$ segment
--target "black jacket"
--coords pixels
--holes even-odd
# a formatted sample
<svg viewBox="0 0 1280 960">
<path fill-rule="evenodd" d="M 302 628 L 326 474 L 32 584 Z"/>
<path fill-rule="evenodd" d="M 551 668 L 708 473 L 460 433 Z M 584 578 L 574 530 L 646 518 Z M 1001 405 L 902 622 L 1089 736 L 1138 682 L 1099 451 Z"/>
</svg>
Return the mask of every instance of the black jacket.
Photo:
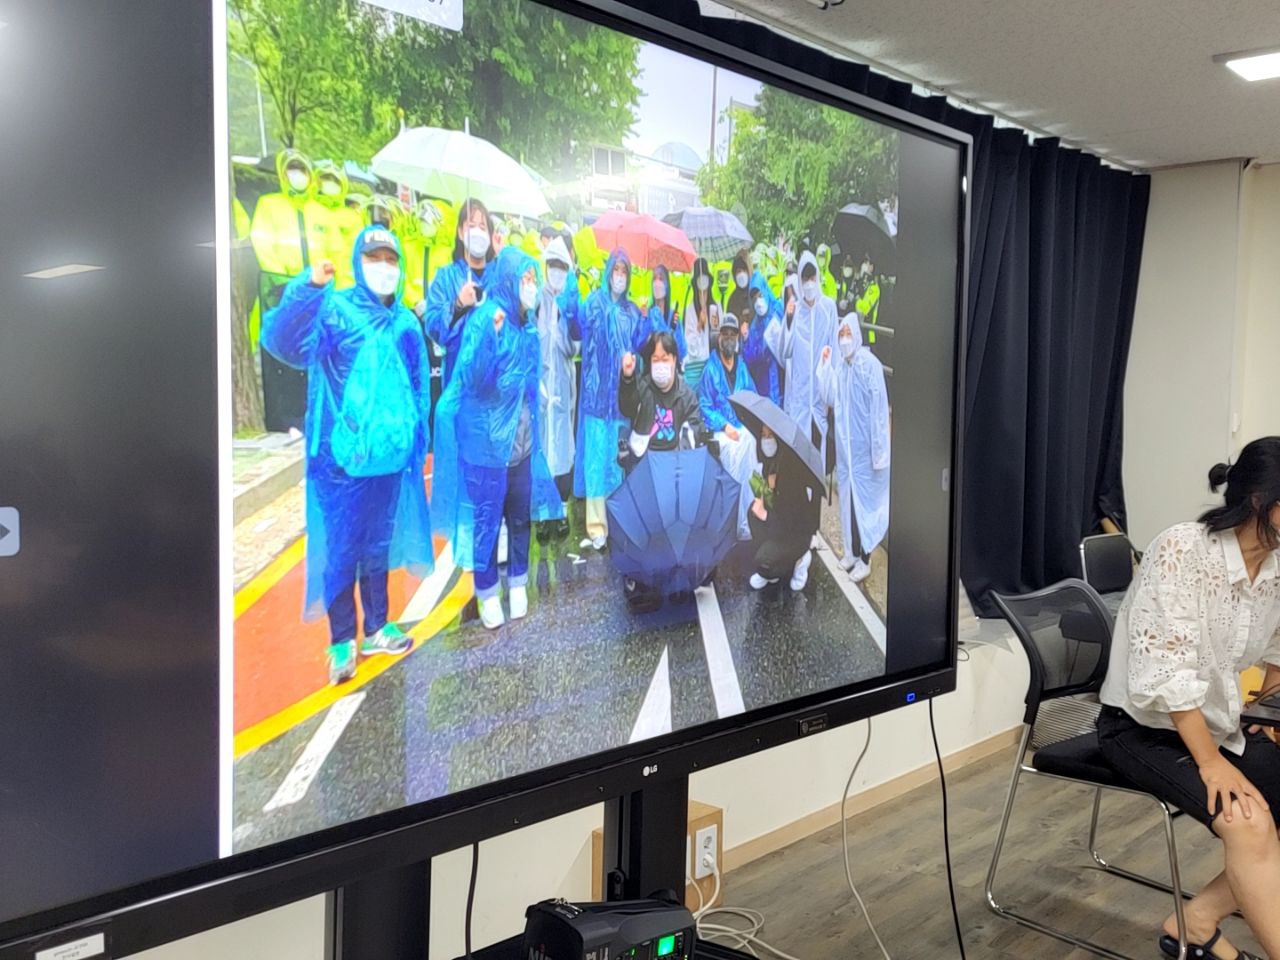
<svg viewBox="0 0 1280 960">
<path fill-rule="evenodd" d="M 658 391 L 648 374 L 619 377 L 618 401 L 620 413 L 630 421 L 632 432 L 650 437 L 649 450 L 678 449 L 682 428 L 688 423 L 696 434 L 702 432 L 703 422 L 698 398 L 678 372 L 674 385 L 665 394 Z"/>
</svg>

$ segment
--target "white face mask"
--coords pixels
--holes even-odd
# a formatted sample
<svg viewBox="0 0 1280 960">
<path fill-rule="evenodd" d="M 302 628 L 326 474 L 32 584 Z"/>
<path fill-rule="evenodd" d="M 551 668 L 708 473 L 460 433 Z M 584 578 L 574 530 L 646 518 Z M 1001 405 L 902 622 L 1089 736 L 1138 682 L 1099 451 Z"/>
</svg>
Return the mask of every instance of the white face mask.
<svg viewBox="0 0 1280 960">
<path fill-rule="evenodd" d="M 768 305 L 763 296 L 757 298 L 754 304 L 754 308 L 755 314 L 759 317 L 764 317 L 768 311 Z"/>
<path fill-rule="evenodd" d="M 622 296 L 625 292 L 627 288 L 627 279 L 626 275 L 620 275 L 614 274 L 611 278 L 611 290 L 615 296 Z"/>
<path fill-rule="evenodd" d="M 703 275 L 697 279 L 697 286 L 700 291 L 706 291 L 710 286 L 710 277 Z"/>
<path fill-rule="evenodd" d="M 537 302 L 538 288 L 536 282 L 522 282 L 520 289 L 520 300 L 522 307 L 526 310 L 533 309 Z"/>
<path fill-rule="evenodd" d="M 665 390 L 669 388 L 674 379 L 674 371 L 675 365 L 673 361 L 668 360 L 666 361 L 653 361 L 651 365 L 651 376 L 656 386 L 661 390 Z"/>
<path fill-rule="evenodd" d="M 296 168 L 292 168 L 286 171 L 286 178 L 290 186 L 294 191 L 301 192 L 308 188 L 310 181 L 310 177 L 306 171 Z"/>
<path fill-rule="evenodd" d="M 736 283 L 739 288 L 745 288 L 749 280 L 748 274 L 744 272 L 736 273 L 735 279 Z"/>
<path fill-rule="evenodd" d="M 771 437 L 766 437 L 761 440 L 761 450 L 766 458 L 771 458 L 777 455 L 777 442 L 775 438 Z"/>
<path fill-rule="evenodd" d="M 547 272 L 547 283 L 549 287 L 553 292 L 558 293 L 564 289 L 565 284 L 567 277 L 567 269 L 556 267 L 548 267 Z"/>
<path fill-rule="evenodd" d="M 667 289 L 666 284 L 662 281 L 654 281 L 653 286 L 653 296 L 655 300 L 659 300 L 665 298 L 667 294 Z"/>
<path fill-rule="evenodd" d="M 340 194 L 341 190 L 340 184 L 336 181 L 332 179 L 325 179 L 321 184 L 321 193 L 327 196 L 336 196 Z"/>
<path fill-rule="evenodd" d="M 366 284 L 375 295 L 382 297 L 393 295 L 398 288 L 400 273 L 398 266 L 380 262 L 371 262 L 363 264 L 363 270 Z"/>
<path fill-rule="evenodd" d="M 848 359 L 852 357 L 855 351 L 855 346 L 852 338 L 839 338 L 839 345 L 840 351 L 844 359 Z"/>
<path fill-rule="evenodd" d="M 860 271 L 863 276 L 869 276 L 872 272 L 872 268 L 870 263 L 864 262 L 861 266 Z"/>
<path fill-rule="evenodd" d="M 810 280 L 803 283 L 803 295 L 806 302 L 812 304 L 817 298 L 819 290 L 819 283 L 815 280 Z"/>
<path fill-rule="evenodd" d="M 842 269 L 842 274 L 846 279 L 852 277 L 853 273 L 853 267 L 847 266 Z"/>
<path fill-rule="evenodd" d="M 483 228 L 473 226 L 467 230 L 467 252 L 474 259 L 478 260 L 484 258 L 490 249 L 490 236 Z"/>
</svg>

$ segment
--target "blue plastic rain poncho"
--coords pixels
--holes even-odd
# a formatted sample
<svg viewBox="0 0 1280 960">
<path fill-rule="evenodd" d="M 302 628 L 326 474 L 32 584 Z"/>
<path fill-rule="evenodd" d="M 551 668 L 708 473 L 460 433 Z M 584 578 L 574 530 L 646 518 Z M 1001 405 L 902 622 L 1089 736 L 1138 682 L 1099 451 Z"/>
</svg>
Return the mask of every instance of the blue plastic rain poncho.
<svg viewBox="0 0 1280 960">
<path fill-rule="evenodd" d="M 855 522 L 863 554 L 869 554 L 885 537 L 889 523 L 890 475 L 890 433 L 889 410 L 883 367 L 871 351 L 862 344 L 856 315 L 850 314 L 840 325 L 849 328 L 855 348 L 851 358 L 845 359 L 838 349 L 819 367 L 819 377 L 827 400 L 835 411 L 836 468 L 845 550 L 849 556 Z"/>
<path fill-rule="evenodd" d="M 774 296 L 761 272 L 757 270 L 752 277 L 749 288 L 753 295 L 751 306 L 752 310 L 749 333 L 743 344 L 742 357 L 746 362 L 756 391 L 781 407 L 783 402 L 780 384 L 780 363 L 767 344 L 765 332 L 769 324 L 775 320 L 783 321 L 783 307 L 781 301 Z M 756 309 L 755 303 L 762 299 L 766 305 L 763 317 Z"/>
<path fill-rule="evenodd" d="M 716 432 L 721 431 L 729 424 L 741 430 L 742 423 L 738 415 L 729 402 L 729 396 L 740 391 L 757 392 L 748 369 L 741 356 L 737 357 L 732 374 L 727 370 L 720 352 L 715 350 L 706 364 L 697 392 L 704 422 L 709 429 Z"/>
<path fill-rule="evenodd" d="M 267 312 L 262 321 L 262 345 L 283 363 L 308 372 L 308 394 L 304 428 L 307 446 L 307 531 L 305 619 L 316 619 L 364 573 L 404 567 L 424 577 L 434 565 L 431 526 L 424 484 L 424 463 L 428 442 L 430 402 L 429 363 L 417 318 L 395 299 L 389 307 L 367 287 L 360 252 L 366 233 L 377 229 L 399 244 L 383 227 L 369 227 L 357 237 L 353 259 L 355 285 L 342 290 L 311 285 L 309 271 L 286 285 L 279 305 Z"/>
<path fill-rule="evenodd" d="M 563 476 L 572 470 L 575 451 L 574 416 L 577 403 L 577 372 L 574 360 L 581 343 L 572 335 L 580 325 L 580 301 L 575 283 L 567 283 L 558 295 L 545 283 L 541 289 L 535 315 L 541 353 L 541 381 L 539 387 L 542 447 L 548 468 L 553 476 Z M 543 254 L 546 262 L 570 263 L 567 247 L 561 237 L 554 237 Z"/>
<path fill-rule="evenodd" d="M 679 362 L 683 364 L 686 355 L 686 351 L 683 320 L 675 306 L 671 288 L 671 280 L 668 268 L 660 265 L 654 268 L 653 277 L 654 282 L 660 281 L 666 284 L 666 296 L 661 304 L 656 294 L 652 294 L 652 304 L 648 311 L 651 333 L 666 332 L 671 333 L 676 342 Z"/>
<path fill-rule="evenodd" d="M 837 349 L 835 334 L 837 310 L 833 300 L 819 292 L 812 303 L 806 301 L 803 293 L 797 298 L 795 312 L 789 325 L 784 318 L 769 324 L 765 332 L 766 342 L 783 363 L 785 371 L 784 410 L 810 436 L 815 425 L 820 437 L 819 449 L 824 452 L 827 429 L 827 406 L 816 377 L 823 349 L 829 346 L 833 352 Z M 807 250 L 800 258 L 798 276 L 803 277 L 808 266 L 817 269 L 817 259 Z"/>
<path fill-rule="evenodd" d="M 485 289 L 488 270 L 474 271 L 462 257 L 436 271 L 428 291 L 423 323 L 427 335 L 445 351 L 442 369 L 442 387 L 448 387 L 456 364 L 467 319 L 477 308 L 455 311 L 458 293 L 469 280 L 474 282 L 481 290 Z"/>
<path fill-rule="evenodd" d="M 612 293 L 611 280 L 616 262 L 625 265 L 630 283 L 630 262 L 625 252 L 618 250 L 609 256 L 599 289 L 593 292 L 587 300 L 581 321 L 582 345 L 582 393 L 579 412 L 577 454 L 574 475 L 574 492 L 577 497 L 608 497 L 620 484 L 624 476 L 618 460 L 619 431 L 627 425 L 618 410 L 617 393 L 623 355 L 628 352 L 639 354 L 650 330 L 638 307 L 624 293 L 619 296 Z"/>
<path fill-rule="evenodd" d="M 489 557 L 492 545 L 477 542 L 477 511 L 496 506 L 473 502 L 468 492 L 467 473 L 482 473 L 499 478 L 488 486 L 500 512 L 505 498 L 506 468 L 511 465 L 523 416 L 529 427 L 531 485 L 529 519 L 536 521 L 564 518 L 564 507 L 549 471 L 542 448 L 539 397 L 541 357 L 537 327 L 532 311 L 525 312 L 520 301 L 521 278 L 528 269 L 539 272 L 535 260 L 521 249 L 507 245 L 487 270 L 486 300 L 466 317 L 453 377 L 441 397 L 436 411 L 432 506 L 436 531 L 450 540 L 456 561 L 465 569 L 474 569 L 474 556 Z M 502 310 L 502 328 L 495 331 L 495 317 Z"/>
</svg>

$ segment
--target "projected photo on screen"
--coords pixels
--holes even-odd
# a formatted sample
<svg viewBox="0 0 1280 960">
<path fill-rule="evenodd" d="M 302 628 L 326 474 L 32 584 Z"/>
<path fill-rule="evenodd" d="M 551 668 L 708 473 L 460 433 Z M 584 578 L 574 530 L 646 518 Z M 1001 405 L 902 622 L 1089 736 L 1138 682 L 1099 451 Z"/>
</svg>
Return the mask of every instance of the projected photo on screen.
<svg viewBox="0 0 1280 960">
<path fill-rule="evenodd" d="M 234 850 L 244 850 L 886 674 L 894 314 L 900 134 L 890 127 L 524 0 L 467 0 L 461 20 L 420 14 L 436 4 L 350 2 L 319 18 L 300 0 L 227 0 L 229 129 L 235 244 L 231 274 L 231 454 L 234 485 Z"/>
</svg>

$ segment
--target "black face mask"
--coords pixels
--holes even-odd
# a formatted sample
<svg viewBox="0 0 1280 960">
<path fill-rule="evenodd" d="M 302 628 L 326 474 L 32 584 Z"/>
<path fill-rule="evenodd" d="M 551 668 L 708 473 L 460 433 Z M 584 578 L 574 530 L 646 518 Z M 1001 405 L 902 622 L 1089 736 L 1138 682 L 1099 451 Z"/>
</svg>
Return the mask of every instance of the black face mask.
<svg viewBox="0 0 1280 960">
<path fill-rule="evenodd" d="M 728 357 L 732 357 L 737 355 L 739 351 L 739 341 L 736 336 L 731 338 L 721 338 L 719 341 L 719 347 L 722 354 Z"/>
</svg>

